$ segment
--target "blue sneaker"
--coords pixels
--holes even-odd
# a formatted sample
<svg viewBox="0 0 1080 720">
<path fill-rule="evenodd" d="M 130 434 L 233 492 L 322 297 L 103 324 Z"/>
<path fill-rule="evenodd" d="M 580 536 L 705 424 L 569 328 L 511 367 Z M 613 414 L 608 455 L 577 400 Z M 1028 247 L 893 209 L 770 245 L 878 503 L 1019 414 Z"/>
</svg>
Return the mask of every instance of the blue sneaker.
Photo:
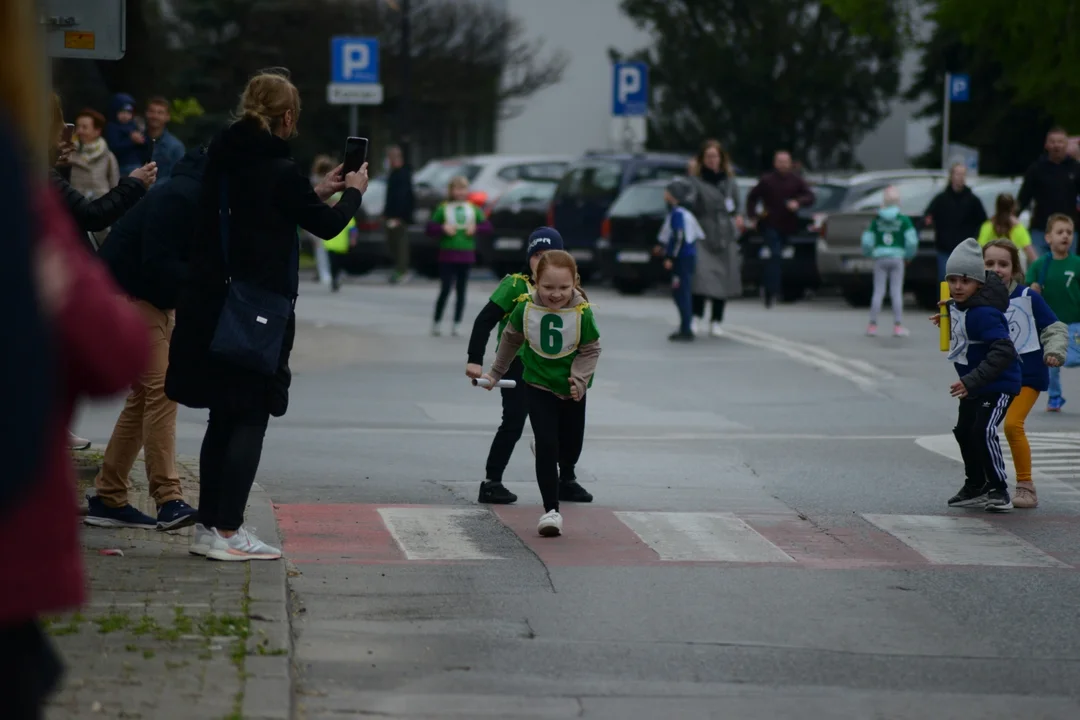
<svg viewBox="0 0 1080 720">
<path fill-rule="evenodd" d="M 157 528 L 164 531 L 186 527 L 196 522 L 198 511 L 182 500 L 173 500 L 165 503 L 159 508 L 157 520 Z"/>
<path fill-rule="evenodd" d="M 107 528 L 130 528 L 153 529 L 157 528 L 157 520 L 141 512 L 129 504 L 121 508 L 113 508 L 106 506 L 98 496 L 87 496 L 88 504 L 88 513 L 84 518 L 84 523 L 91 526 Z"/>
<path fill-rule="evenodd" d="M 1058 396 L 1060 397 L 1052 397 L 1048 399 L 1046 410 L 1048 412 L 1060 412 L 1063 406 L 1066 402 L 1065 398 Z"/>
</svg>

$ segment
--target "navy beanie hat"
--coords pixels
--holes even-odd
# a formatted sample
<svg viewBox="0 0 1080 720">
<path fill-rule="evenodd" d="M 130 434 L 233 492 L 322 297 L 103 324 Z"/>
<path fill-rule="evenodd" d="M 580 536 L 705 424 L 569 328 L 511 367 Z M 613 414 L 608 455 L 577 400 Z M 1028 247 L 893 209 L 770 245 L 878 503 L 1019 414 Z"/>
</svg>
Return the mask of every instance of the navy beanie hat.
<svg viewBox="0 0 1080 720">
<path fill-rule="evenodd" d="M 564 243 L 560 233 L 556 229 L 544 226 L 540 227 L 533 231 L 529 237 L 527 247 L 527 259 L 530 259 L 537 252 L 549 250 L 560 250 L 564 249 Z"/>
</svg>

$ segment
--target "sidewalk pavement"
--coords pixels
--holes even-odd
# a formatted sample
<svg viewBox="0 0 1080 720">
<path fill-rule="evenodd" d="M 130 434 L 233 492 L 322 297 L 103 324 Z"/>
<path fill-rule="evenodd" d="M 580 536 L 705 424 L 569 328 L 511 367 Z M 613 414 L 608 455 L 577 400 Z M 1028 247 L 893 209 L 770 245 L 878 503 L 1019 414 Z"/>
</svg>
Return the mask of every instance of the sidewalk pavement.
<svg viewBox="0 0 1080 720">
<path fill-rule="evenodd" d="M 83 526 L 83 555 L 89 586 L 89 604 L 76 613 L 48 620 L 47 628 L 65 662 L 65 676 L 48 709 L 47 720 L 138 718 L 149 720 L 200 719 L 288 720 L 291 713 L 290 637 L 285 561 L 240 563 L 213 562 L 187 553 L 192 528 L 171 532 L 129 529 L 110 530 Z M 281 546 L 273 508 L 266 493 L 255 485 L 247 509 L 248 521 L 269 544 Z M 85 506 L 85 494 L 93 492 L 93 473 L 100 461 L 100 453 L 74 453 L 79 475 L 80 506 Z M 148 514 L 157 515 L 148 493 L 145 469 L 140 459 L 132 473 L 132 503 Z M 198 505 L 198 461 L 181 460 L 178 465 L 186 501 Z M 101 554 L 118 548 L 124 556 Z"/>
</svg>

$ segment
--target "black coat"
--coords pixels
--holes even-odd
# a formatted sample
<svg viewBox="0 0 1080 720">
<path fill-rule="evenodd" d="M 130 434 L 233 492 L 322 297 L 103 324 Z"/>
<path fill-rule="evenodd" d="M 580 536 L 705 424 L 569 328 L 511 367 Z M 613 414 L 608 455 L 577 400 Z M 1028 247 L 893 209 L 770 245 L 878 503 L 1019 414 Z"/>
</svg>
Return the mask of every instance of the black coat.
<svg viewBox="0 0 1080 720">
<path fill-rule="evenodd" d="M 96 232 L 104 230 L 116 222 L 142 199 L 147 190 L 141 181 L 130 177 L 122 178 L 117 186 L 100 198 L 91 201 L 80 193 L 54 168 L 50 170 L 50 181 L 61 192 L 63 199 L 80 230 L 87 232 Z"/>
<path fill-rule="evenodd" d="M 981 200 L 972 191 L 970 187 L 964 186 L 959 192 L 948 186 L 932 200 L 924 215 L 930 216 L 935 234 L 935 245 L 938 252 L 950 253 L 965 239 L 978 237 L 983 223 L 988 218 Z"/>
<path fill-rule="evenodd" d="M 394 169 L 389 173 L 386 184 L 386 197 L 383 216 L 389 219 L 398 219 L 407 224 L 412 223 L 415 204 L 415 200 L 411 176 L 411 169 L 407 166 Z"/>
<path fill-rule="evenodd" d="M 1056 213 L 1062 213 L 1072 218 L 1075 224 L 1080 224 L 1080 216 L 1077 199 L 1080 194 L 1080 162 L 1071 157 L 1066 157 L 1059 163 L 1052 162 L 1045 153 L 1028 169 L 1017 198 L 1018 208 L 1022 212 L 1031 202 L 1035 204 L 1030 223 L 1031 230 L 1045 231 L 1049 217 Z"/>
<path fill-rule="evenodd" d="M 288 143 L 244 119 L 224 130 L 210 145 L 208 163 L 203 182 L 196 232 L 192 240 L 188 281 L 179 293 L 165 390 L 169 398 L 192 408 L 210 408 L 236 414 L 282 416 L 287 410 L 291 372 L 288 366 L 295 332 L 295 314 L 289 319 L 277 373 L 268 378 L 210 355 L 209 349 L 225 299 L 227 278 L 220 235 L 219 201 L 222 175 L 228 178 L 230 212 L 229 267 L 232 276 L 291 297 L 299 276 L 290 261 L 298 243 L 297 226 L 322 239 L 331 238 L 341 232 L 360 207 L 361 193 L 348 188 L 334 207 L 323 203 L 291 157 Z"/>
</svg>

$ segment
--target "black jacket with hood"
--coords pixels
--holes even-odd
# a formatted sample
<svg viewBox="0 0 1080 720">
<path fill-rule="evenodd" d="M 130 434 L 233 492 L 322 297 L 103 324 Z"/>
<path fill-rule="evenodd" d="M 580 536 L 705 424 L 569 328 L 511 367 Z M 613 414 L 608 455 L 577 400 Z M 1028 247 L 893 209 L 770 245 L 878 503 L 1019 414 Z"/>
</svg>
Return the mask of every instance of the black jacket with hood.
<svg viewBox="0 0 1080 720">
<path fill-rule="evenodd" d="M 979 308 L 991 308 L 997 312 L 998 322 L 1004 323 L 1004 338 L 991 339 L 986 344 L 985 357 L 960 378 L 970 395 L 988 392 L 1003 392 L 1014 395 L 1020 391 L 1021 373 L 1017 351 L 1012 341 L 1008 336 L 1008 324 L 1003 315 L 1008 310 L 1010 303 L 1010 291 L 995 273 L 988 271 L 983 284 L 966 302 L 952 304 L 958 309 L 969 311 Z M 977 311 L 969 314 L 968 333 L 973 333 L 972 320 L 977 326 L 986 320 L 982 318 L 975 319 Z M 984 342 L 972 336 L 972 341 Z"/>
<path fill-rule="evenodd" d="M 1023 211 L 1033 201 L 1035 205 L 1030 222 L 1030 228 L 1035 231 L 1045 231 L 1048 218 L 1053 214 L 1058 213 L 1067 214 L 1080 228 L 1080 213 L 1077 208 L 1080 191 L 1080 162 L 1071 157 L 1067 156 L 1059 163 L 1052 162 L 1045 152 L 1027 171 L 1017 198 L 1019 211 Z"/>
<path fill-rule="evenodd" d="M 932 218 L 932 227 L 935 233 L 935 245 L 938 252 L 950 253 L 967 238 L 977 238 L 983 223 L 988 217 L 981 201 L 967 185 L 957 192 L 951 185 L 934 197 L 924 214 Z"/>
</svg>

